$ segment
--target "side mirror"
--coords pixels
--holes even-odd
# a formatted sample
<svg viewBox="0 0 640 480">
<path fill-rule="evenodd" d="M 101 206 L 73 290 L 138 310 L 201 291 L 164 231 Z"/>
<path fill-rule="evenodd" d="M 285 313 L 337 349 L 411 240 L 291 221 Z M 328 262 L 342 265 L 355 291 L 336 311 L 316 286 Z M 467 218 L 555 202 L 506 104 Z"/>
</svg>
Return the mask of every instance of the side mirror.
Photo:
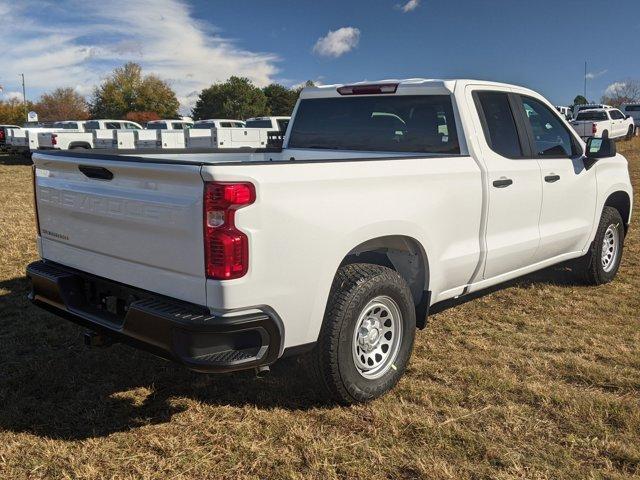
<svg viewBox="0 0 640 480">
<path fill-rule="evenodd" d="M 609 138 L 601 138 L 589 137 L 586 144 L 585 161 L 585 166 L 588 170 L 599 159 L 613 157 L 617 154 L 615 141 Z"/>
</svg>

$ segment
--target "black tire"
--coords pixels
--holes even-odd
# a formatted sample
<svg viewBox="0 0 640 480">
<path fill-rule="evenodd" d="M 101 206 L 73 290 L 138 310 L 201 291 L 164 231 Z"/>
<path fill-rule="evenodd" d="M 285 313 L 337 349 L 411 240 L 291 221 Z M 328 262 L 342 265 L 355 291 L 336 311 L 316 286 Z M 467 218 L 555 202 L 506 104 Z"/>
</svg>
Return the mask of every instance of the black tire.
<svg viewBox="0 0 640 480">
<path fill-rule="evenodd" d="M 624 241 L 625 231 L 624 223 L 619 212 L 614 207 L 605 206 L 603 210 L 596 234 L 595 238 L 591 245 L 589 250 L 585 256 L 580 259 L 577 265 L 577 273 L 579 273 L 587 284 L 594 285 L 599 285 L 607 283 L 614 279 L 618 271 L 622 257 Z M 602 258 L 605 246 L 604 241 L 609 227 L 614 227 L 618 231 L 616 246 L 616 254 L 612 264 L 605 269 Z"/>
<path fill-rule="evenodd" d="M 395 271 L 382 266 L 370 264 L 350 264 L 339 269 L 333 281 L 318 342 L 312 351 L 304 355 L 302 360 L 313 381 L 333 400 L 343 404 L 367 402 L 384 394 L 394 387 L 404 372 L 412 352 L 416 331 L 415 308 L 408 285 Z M 356 365 L 353 345 L 356 327 L 370 302 L 376 299 L 386 297 L 392 299 L 401 317 L 398 321 L 402 328 L 395 355 L 388 353 L 387 368 L 381 369 L 379 378 L 367 378 L 361 373 Z"/>
<path fill-rule="evenodd" d="M 633 137 L 635 132 L 634 131 L 634 126 L 630 126 L 628 132 L 627 136 L 627 140 L 631 140 Z"/>
<path fill-rule="evenodd" d="M 608 130 L 604 130 L 602 134 L 602 138 L 605 139 L 609 138 L 609 134 Z"/>
</svg>

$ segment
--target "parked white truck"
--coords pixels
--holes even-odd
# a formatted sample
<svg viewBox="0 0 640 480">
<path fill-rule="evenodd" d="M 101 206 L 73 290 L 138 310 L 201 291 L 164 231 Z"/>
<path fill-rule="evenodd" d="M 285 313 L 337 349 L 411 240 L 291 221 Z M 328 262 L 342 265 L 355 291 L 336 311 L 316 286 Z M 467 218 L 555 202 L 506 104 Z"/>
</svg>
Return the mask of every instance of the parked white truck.
<svg viewBox="0 0 640 480">
<path fill-rule="evenodd" d="M 621 107 L 621 109 L 625 115 L 632 118 L 635 124 L 636 130 L 640 129 L 640 103 L 636 103 L 632 104 L 626 104 Z"/>
<path fill-rule="evenodd" d="M 185 144 L 188 149 L 201 148 L 222 148 L 226 149 L 245 148 L 266 148 L 268 145 L 268 138 L 269 130 L 265 129 L 234 127 L 224 127 L 206 128 L 196 122 L 195 127 L 185 131 Z"/>
<path fill-rule="evenodd" d="M 630 138 L 634 135 L 635 128 L 633 118 L 625 116 L 620 110 L 613 108 L 582 110 L 571 124 L 575 131 L 583 138 L 594 137 L 599 138 L 606 137 L 614 139 L 623 137 Z"/>
<path fill-rule="evenodd" d="M 390 390 L 403 374 L 411 355 L 416 328 L 424 328 L 429 307 L 570 259 L 575 272 L 592 285 L 613 281 L 620 263 L 631 216 L 632 190 L 626 161 L 610 139 L 589 139 L 587 146 L 548 101 L 534 91 L 516 86 L 476 80 L 413 80 L 304 88 L 281 149 L 244 151 L 109 153 L 39 152 L 34 155 L 34 177 L 40 260 L 28 266 L 33 302 L 99 334 L 130 343 L 204 373 L 265 367 L 284 356 L 300 355 L 302 365 L 331 397 L 343 403 L 366 402 Z"/>
</svg>

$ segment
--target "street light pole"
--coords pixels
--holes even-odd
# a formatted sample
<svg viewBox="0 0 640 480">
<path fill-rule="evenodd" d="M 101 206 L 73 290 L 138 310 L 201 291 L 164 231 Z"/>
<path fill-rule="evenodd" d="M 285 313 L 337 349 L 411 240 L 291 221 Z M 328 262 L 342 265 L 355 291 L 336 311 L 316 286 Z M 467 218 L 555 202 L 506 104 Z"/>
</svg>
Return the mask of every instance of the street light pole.
<svg viewBox="0 0 640 480">
<path fill-rule="evenodd" d="M 26 94 L 25 82 L 24 73 L 22 73 L 21 75 L 20 73 L 22 80 L 23 102 L 25 121 L 28 121 L 27 105 Z"/>
</svg>

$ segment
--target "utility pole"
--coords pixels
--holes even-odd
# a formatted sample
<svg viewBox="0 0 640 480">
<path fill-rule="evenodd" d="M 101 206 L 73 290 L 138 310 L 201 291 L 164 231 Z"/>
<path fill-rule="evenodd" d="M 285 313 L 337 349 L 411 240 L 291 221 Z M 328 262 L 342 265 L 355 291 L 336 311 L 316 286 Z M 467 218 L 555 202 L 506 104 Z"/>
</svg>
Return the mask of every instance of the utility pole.
<svg viewBox="0 0 640 480">
<path fill-rule="evenodd" d="M 587 62 L 585 59 L 584 76 L 584 98 L 587 99 Z"/>
<path fill-rule="evenodd" d="M 22 73 L 21 75 L 20 73 L 22 80 L 23 102 L 24 112 L 25 121 L 28 121 L 27 105 L 26 94 L 25 82 L 24 73 Z"/>
</svg>

